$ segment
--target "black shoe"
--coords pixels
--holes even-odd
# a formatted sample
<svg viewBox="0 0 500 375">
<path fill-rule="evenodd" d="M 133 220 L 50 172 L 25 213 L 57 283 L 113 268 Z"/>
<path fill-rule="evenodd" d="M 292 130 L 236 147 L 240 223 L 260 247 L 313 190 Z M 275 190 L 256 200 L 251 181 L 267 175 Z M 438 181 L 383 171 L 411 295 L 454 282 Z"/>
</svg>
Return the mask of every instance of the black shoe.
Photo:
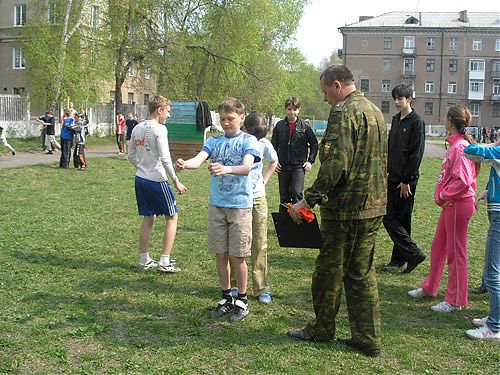
<svg viewBox="0 0 500 375">
<path fill-rule="evenodd" d="M 235 322 L 240 321 L 245 319 L 249 313 L 248 301 L 244 301 L 240 299 L 236 299 L 233 309 L 230 316 L 229 317 L 229 321 L 231 322 Z"/>
<path fill-rule="evenodd" d="M 288 330 L 287 335 L 288 336 L 295 339 L 303 341 L 315 341 L 314 339 L 304 327 L 303 329 L 297 330 Z"/>
<path fill-rule="evenodd" d="M 483 285 L 480 286 L 472 291 L 473 294 L 483 294 L 487 292 L 487 288 Z"/>
<path fill-rule="evenodd" d="M 16 151 L 13 151 L 11 152 L 12 156 L 16 156 Z"/>
<path fill-rule="evenodd" d="M 229 300 L 224 298 L 220 301 L 219 301 L 217 306 L 216 309 L 215 309 L 211 311 L 211 316 L 213 319 L 217 319 L 227 314 L 232 312 L 234 307 L 232 300 Z"/>
<path fill-rule="evenodd" d="M 341 345 L 344 345 L 354 349 L 361 352 L 365 355 L 371 357 L 376 357 L 380 356 L 380 349 L 370 348 L 365 347 L 362 345 L 356 342 L 351 339 L 347 339 L 339 338 L 338 341 Z"/>
<path fill-rule="evenodd" d="M 403 264 L 399 264 L 394 262 L 391 262 L 386 265 L 382 267 L 381 271 L 384 272 L 393 272 L 397 271 L 402 267 L 404 266 L 404 262 Z"/>
<path fill-rule="evenodd" d="M 425 260 L 427 256 L 423 251 L 419 251 L 417 255 L 407 263 L 407 266 L 403 273 L 409 273 L 413 271 L 417 266 Z"/>
</svg>

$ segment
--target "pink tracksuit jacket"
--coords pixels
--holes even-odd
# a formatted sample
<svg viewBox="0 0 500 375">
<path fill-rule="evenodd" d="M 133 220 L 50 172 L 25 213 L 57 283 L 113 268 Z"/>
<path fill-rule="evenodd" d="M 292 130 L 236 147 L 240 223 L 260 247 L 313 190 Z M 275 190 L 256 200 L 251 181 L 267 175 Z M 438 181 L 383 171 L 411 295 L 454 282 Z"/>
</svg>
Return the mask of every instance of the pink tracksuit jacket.
<svg viewBox="0 0 500 375">
<path fill-rule="evenodd" d="M 421 287 L 429 295 L 436 296 L 447 259 L 448 262 L 448 286 L 444 300 L 455 306 L 465 306 L 468 302 L 468 276 L 467 253 L 468 224 L 475 210 L 474 200 L 476 188 L 476 169 L 475 164 L 464 156 L 464 150 L 469 144 L 459 132 L 446 138 L 451 147 L 446 154 L 441 169 L 434 196 L 436 204 L 443 208 L 439 218 L 434 239 L 432 243 L 430 272 Z"/>
</svg>

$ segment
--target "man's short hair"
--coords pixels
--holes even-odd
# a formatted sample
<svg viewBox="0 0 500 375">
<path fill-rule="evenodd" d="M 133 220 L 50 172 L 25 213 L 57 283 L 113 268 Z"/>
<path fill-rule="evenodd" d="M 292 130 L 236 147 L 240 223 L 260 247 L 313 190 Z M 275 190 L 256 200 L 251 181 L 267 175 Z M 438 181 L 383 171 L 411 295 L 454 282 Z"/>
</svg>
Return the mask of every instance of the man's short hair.
<svg viewBox="0 0 500 375">
<path fill-rule="evenodd" d="M 299 98 L 295 97 L 289 97 L 285 102 L 285 109 L 290 106 L 294 107 L 294 109 L 299 109 L 301 105 Z"/>
<path fill-rule="evenodd" d="M 244 123 L 245 131 L 250 134 L 255 136 L 258 140 L 266 136 L 268 131 L 266 121 L 263 115 L 259 113 L 253 112 L 245 117 Z"/>
<path fill-rule="evenodd" d="M 245 113 L 245 107 L 243 103 L 239 100 L 235 98 L 229 98 L 220 103 L 218 107 L 218 112 L 230 113 L 232 112 L 237 113 L 241 115 Z"/>
<path fill-rule="evenodd" d="M 171 101 L 168 99 L 160 95 L 155 96 L 149 100 L 148 105 L 149 110 L 150 114 L 154 113 L 157 109 L 162 107 L 169 106 L 171 105 Z"/>
<path fill-rule="evenodd" d="M 321 73 L 320 80 L 323 79 L 324 83 L 328 86 L 333 86 L 334 81 L 338 81 L 346 85 L 350 85 L 354 83 L 354 78 L 352 73 L 346 66 L 340 65 L 332 65 L 328 67 Z"/>
<path fill-rule="evenodd" d="M 410 85 L 402 83 L 402 84 L 397 85 L 393 88 L 392 93 L 392 97 L 393 99 L 400 98 L 404 97 L 408 99 L 413 97 L 413 89 Z"/>
</svg>

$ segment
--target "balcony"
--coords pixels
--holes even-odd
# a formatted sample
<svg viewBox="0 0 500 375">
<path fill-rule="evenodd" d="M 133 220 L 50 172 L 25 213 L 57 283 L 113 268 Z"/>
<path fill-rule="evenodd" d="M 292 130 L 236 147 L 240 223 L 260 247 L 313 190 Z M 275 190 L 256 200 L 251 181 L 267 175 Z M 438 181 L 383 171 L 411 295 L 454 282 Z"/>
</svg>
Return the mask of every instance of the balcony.
<svg viewBox="0 0 500 375">
<path fill-rule="evenodd" d="M 416 48 L 414 47 L 404 47 L 406 48 L 402 48 L 402 52 L 401 53 L 403 57 L 415 57 L 416 55 Z"/>
<path fill-rule="evenodd" d="M 480 92 L 469 91 L 468 95 L 468 99 L 471 100 L 475 100 L 480 101 L 484 100 L 484 92 L 480 91 Z"/>
<path fill-rule="evenodd" d="M 491 71 L 491 78 L 495 79 L 496 78 L 500 78 L 500 71 Z"/>
<path fill-rule="evenodd" d="M 491 101 L 494 102 L 500 102 L 500 94 L 495 94 L 495 93 L 491 95 Z"/>
<path fill-rule="evenodd" d="M 416 74 L 415 69 L 403 68 L 401 75 L 402 78 L 415 78 Z"/>
</svg>

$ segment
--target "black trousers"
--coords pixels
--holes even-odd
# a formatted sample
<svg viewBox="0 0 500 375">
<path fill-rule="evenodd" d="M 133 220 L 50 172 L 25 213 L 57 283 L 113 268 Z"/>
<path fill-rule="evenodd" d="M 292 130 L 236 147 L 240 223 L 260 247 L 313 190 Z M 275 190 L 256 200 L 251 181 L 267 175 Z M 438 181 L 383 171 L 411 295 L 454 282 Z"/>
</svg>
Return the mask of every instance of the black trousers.
<svg viewBox="0 0 500 375">
<path fill-rule="evenodd" d="M 61 149 L 60 164 L 60 168 L 68 169 L 69 167 L 71 155 L 71 140 L 67 140 L 61 139 Z"/>
<path fill-rule="evenodd" d="M 412 259 L 417 255 L 420 249 L 411 237 L 411 222 L 416 190 L 416 185 L 409 185 L 412 193 L 408 198 L 400 197 L 400 190 L 394 185 L 388 187 L 387 208 L 387 212 L 383 219 L 383 223 L 394 244 L 390 262 L 400 266 Z"/>
<path fill-rule="evenodd" d="M 297 166 L 299 167 L 291 168 L 283 167 L 281 171 L 278 175 L 279 177 L 279 183 L 280 203 L 283 204 L 291 203 L 295 203 L 299 201 L 303 198 L 304 180 L 305 176 L 305 169 L 301 166 Z M 287 210 L 284 206 L 280 205 L 280 212 L 284 212 Z"/>
</svg>

